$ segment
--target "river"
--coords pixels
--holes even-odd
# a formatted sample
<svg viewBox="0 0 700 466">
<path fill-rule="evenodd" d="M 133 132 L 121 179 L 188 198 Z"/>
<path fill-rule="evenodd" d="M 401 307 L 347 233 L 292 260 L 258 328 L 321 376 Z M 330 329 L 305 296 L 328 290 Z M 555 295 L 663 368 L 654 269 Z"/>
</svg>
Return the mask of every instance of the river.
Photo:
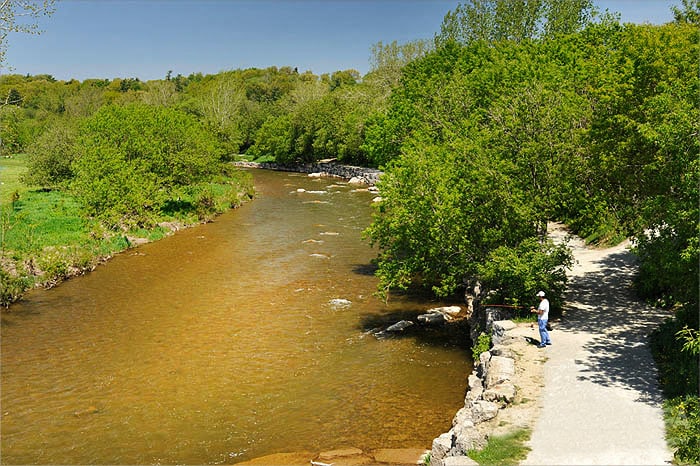
<svg viewBox="0 0 700 466">
<path fill-rule="evenodd" d="M 471 364 L 465 333 L 422 329 L 401 338 L 378 339 L 367 331 L 416 315 L 428 308 L 445 304 L 418 297 L 394 297 L 386 304 L 373 295 L 377 284 L 369 263 L 376 253 L 360 235 L 370 222 L 372 195 L 330 178 L 316 179 L 301 174 L 253 170 L 258 198 L 206 225 L 184 230 L 166 239 L 123 252 L 89 274 L 68 281 L 51 290 L 36 290 L 2 314 L 1 339 L 2 464 L 199 464 L 234 463 L 278 452 L 329 450 L 339 448 L 430 448 L 432 439 L 450 428 L 452 416 L 461 408 Z"/>
</svg>

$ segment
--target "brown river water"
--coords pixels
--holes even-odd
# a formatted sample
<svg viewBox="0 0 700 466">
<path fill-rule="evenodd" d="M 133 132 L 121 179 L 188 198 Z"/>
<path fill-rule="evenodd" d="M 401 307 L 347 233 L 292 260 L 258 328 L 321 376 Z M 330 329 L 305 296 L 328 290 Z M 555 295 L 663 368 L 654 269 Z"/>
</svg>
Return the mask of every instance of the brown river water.
<svg viewBox="0 0 700 466">
<path fill-rule="evenodd" d="M 86 276 L 70 280 L 53 289 L 35 291 L 1 315 L 1 458 L 3 464 L 193 464 L 235 463 L 278 452 L 330 450 L 340 448 L 429 448 L 433 438 L 450 429 L 451 419 L 462 404 L 471 363 L 465 329 L 438 330 L 418 329 L 400 338 L 378 339 L 367 331 L 415 316 L 428 308 L 446 304 L 414 296 L 393 297 L 387 304 L 374 296 L 377 283 L 369 263 L 376 253 L 360 236 L 371 220 L 371 195 L 333 179 L 316 179 L 300 174 L 253 170 L 258 198 L 206 224 L 122 253 Z"/>
</svg>

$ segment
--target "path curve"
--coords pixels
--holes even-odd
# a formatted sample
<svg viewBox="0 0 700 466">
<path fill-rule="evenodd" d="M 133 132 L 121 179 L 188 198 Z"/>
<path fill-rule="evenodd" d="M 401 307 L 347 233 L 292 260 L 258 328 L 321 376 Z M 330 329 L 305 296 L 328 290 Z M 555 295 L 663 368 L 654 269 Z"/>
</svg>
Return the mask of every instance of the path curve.
<svg viewBox="0 0 700 466">
<path fill-rule="evenodd" d="M 562 317 L 551 334 L 553 345 L 544 349 L 547 359 L 544 369 L 544 386 L 540 400 L 541 410 L 530 441 L 531 452 L 522 465 L 662 465 L 671 463 L 672 455 L 666 444 L 662 405 L 663 398 L 657 383 L 657 373 L 648 344 L 648 335 L 668 314 L 645 305 L 634 297 L 631 279 L 637 266 L 626 242 L 608 249 L 587 248 L 580 238 L 570 238 L 569 243 L 577 262 L 569 274 L 569 285 Z M 550 230 L 555 241 L 563 241 L 568 236 L 562 225 L 554 224 Z"/>
</svg>

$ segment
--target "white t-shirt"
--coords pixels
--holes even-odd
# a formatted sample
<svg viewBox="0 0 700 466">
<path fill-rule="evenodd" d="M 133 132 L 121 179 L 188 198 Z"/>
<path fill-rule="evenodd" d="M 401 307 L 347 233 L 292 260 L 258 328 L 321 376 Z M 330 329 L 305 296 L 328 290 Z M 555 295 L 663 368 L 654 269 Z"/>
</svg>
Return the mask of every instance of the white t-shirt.
<svg viewBox="0 0 700 466">
<path fill-rule="evenodd" d="M 549 306 L 550 308 L 548 299 L 544 298 L 545 299 L 542 299 L 538 307 L 538 310 L 543 312 L 537 317 L 540 319 L 544 320 L 548 320 Z"/>
</svg>

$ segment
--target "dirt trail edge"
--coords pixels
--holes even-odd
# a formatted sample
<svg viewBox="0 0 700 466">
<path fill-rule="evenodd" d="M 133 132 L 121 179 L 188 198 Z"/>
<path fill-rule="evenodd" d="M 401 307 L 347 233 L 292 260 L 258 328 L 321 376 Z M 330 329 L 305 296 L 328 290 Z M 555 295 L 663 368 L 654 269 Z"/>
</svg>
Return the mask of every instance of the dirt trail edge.
<svg viewBox="0 0 700 466">
<path fill-rule="evenodd" d="M 627 242 L 608 249 L 589 248 L 577 237 L 569 240 L 577 264 L 569 274 L 569 284 L 562 318 L 551 333 L 553 345 L 543 349 L 547 357 L 544 369 L 544 387 L 540 398 L 541 410 L 530 441 L 531 452 L 522 465 L 662 465 L 671 463 L 672 455 L 666 444 L 662 407 L 663 399 L 657 381 L 657 373 L 648 344 L 648 335 L 668 315 L 646 305 L 635 298 L 631 288 L 636 265 Z M 561 224 L 549 225 L 554 241 L 563 241 L 569 236 Z"/>
</svg>

